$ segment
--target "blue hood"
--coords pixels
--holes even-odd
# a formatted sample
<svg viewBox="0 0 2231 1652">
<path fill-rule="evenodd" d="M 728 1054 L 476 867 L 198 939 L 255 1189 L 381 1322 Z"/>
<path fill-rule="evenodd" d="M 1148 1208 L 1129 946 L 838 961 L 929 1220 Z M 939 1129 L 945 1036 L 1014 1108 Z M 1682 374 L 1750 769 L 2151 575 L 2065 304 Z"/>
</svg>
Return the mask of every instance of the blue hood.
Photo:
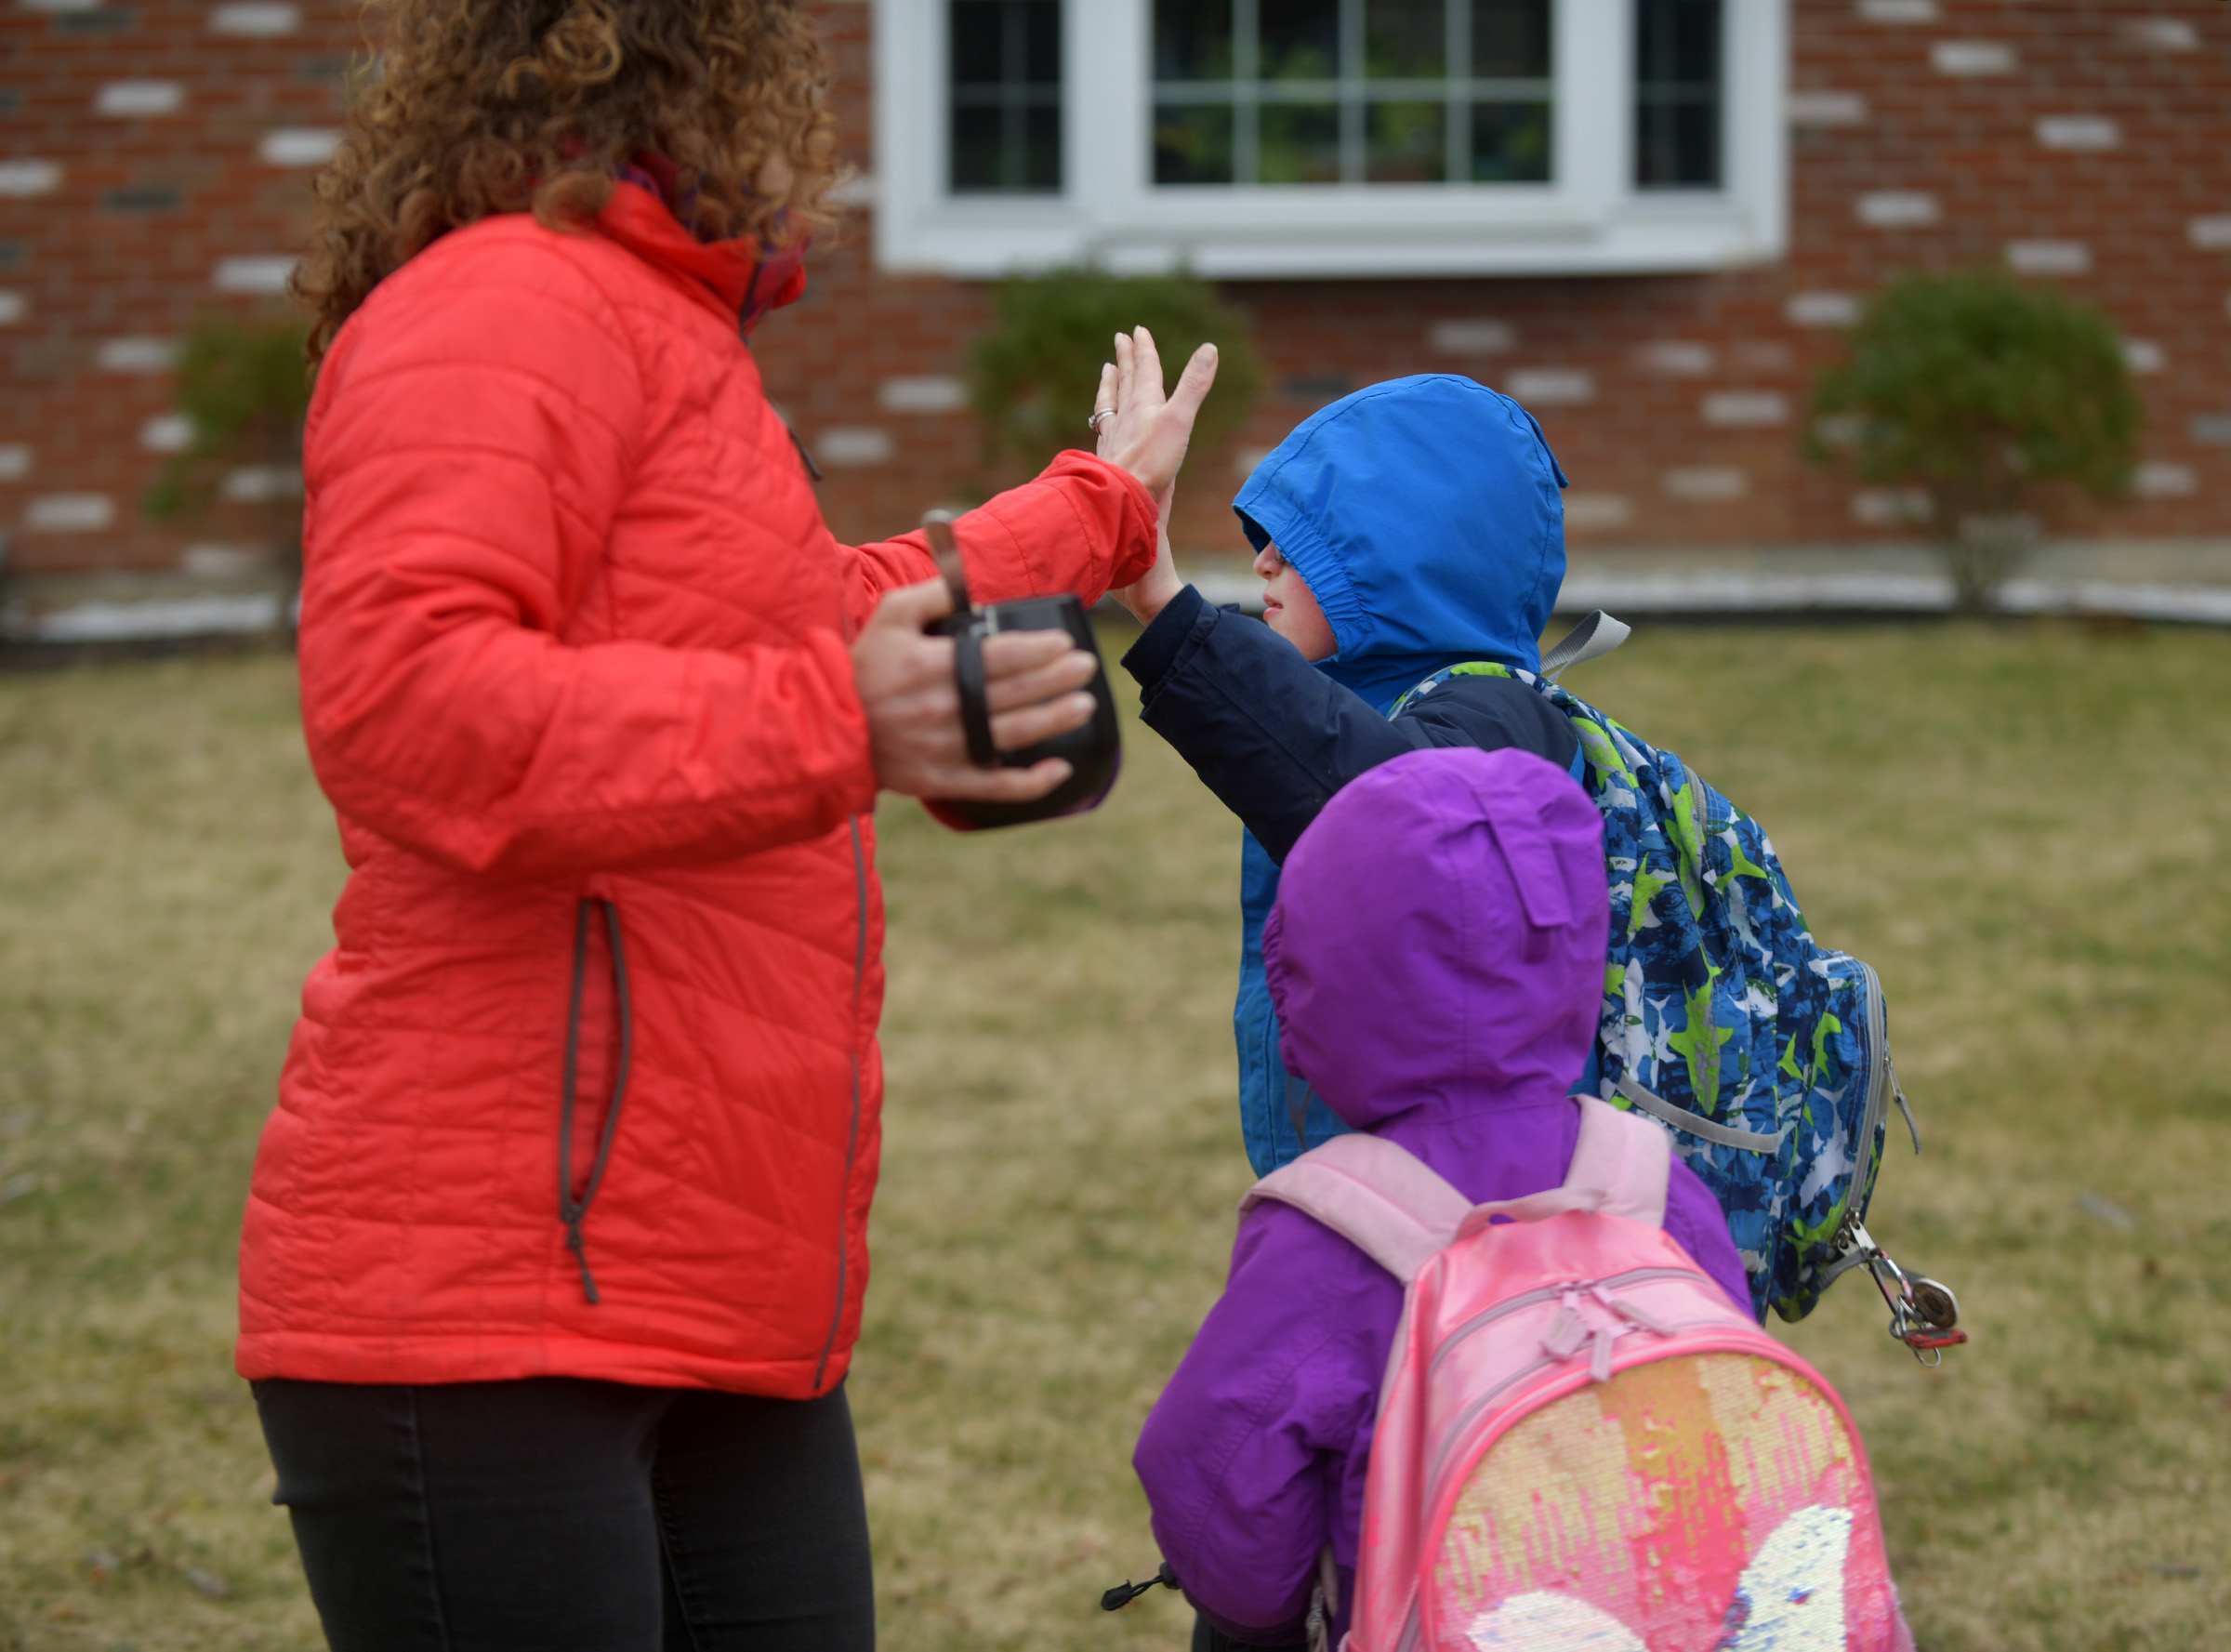
<svg viewBox="0 0 2231 1652">
<path fill-rule="evenodd" d="M 1256 550 L 1274 541 L 1309 586 L 1331 626 L 1340 649 L 1319 667 L 1382 711 L 1419 680 L 1449 664 L 1484 659 L 1538 670 L 1539 642 L 1565 569 L 1561 492 L 1566 482 L 1534 419 L 1512 400 L 1463 377 L 1432 374 L 1392 380 L 1353 393 L 1305 420 L 1255 469 L 1233 503 Z"/>
</svg>

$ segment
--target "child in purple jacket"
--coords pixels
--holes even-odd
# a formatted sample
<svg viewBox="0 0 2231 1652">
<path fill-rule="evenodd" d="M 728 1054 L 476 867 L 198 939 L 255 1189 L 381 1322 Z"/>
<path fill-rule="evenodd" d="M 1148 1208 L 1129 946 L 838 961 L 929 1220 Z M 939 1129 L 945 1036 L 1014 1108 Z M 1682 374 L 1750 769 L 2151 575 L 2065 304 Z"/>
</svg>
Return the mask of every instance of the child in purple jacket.
<svg viewBox="0 0 2231 1652">
<path fill-rule="evenodd" d="M 1398 1142 L 1475 1202 L 1514 1198 L 1561 1183 L 1577 1143 L 1579 1108 L 1569 1093 L 1594 1038 L 1608 919 L 1601 816 L 1578 785 L 1551 763 L 1524 751 L 1446 748 L 1401 756 L 1354 779 L 1332 799 L 1291 851 L 1262 944 L 1286 1061 L 1352 1127 Z M 1259 1204 L 1240 1222 L 1227 1286 L 1150 1417 L 1134 1455 L 1163 1553 L 1201 1615 L 1195 1645 L 1300 1646 L 1320 1551 L 1331 1544 L 1343 1599 L 1332 1643 L 1345 1631 L 1378 1394 L 1404 1301 L 1401 1284 L 1344 1238 L 1287 1205 Z M 1715 1199 L 1676 1157 L 1664 1228 L 1749 1313 L 1748 1281 Z M 1561 882 L 1570 922 L 1547 929 L 1530 925 L 1519 883 L 1542 878 Z M 1500 841 L 1480 798 L 1493 792 L 1529 802 L 1539 828 Z"/>
</svg>

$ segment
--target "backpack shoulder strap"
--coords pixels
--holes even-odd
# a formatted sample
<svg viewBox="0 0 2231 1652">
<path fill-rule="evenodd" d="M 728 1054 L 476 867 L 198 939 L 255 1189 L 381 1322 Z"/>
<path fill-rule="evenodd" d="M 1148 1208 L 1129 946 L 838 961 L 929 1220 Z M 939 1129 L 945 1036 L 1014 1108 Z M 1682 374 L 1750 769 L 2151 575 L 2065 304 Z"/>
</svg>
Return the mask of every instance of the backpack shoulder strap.
<svg viewBox="0 0 2231 1652">
<path fill-rule="evenodd" d="M 1654 1227 L 1663 1225 L 1670 1175 L 1671 1138 L 1666 1130 L 1646 1117 L 1615 1107 L 1591 1096 L 1577 1097 L 1581 1112 L 1579 1135 L 1564 1185 L 1568 1189 L 1600 1189 L 1607 1196 L 1600 1209 Z"/>
<path fill-rule="evenodd" d="M 1430 1258 L 1451 1243 L 1472 1203 L 1437 1173 L 1400 1145 L 1374 1136 L 1358 1133 L 1337 1136 L 1261 1180 L 1241 1200 L 1242 1212 L 1265 1200 L 1292 1206 L 1341 1235 L 1407 1285 Z"/>
</svg>

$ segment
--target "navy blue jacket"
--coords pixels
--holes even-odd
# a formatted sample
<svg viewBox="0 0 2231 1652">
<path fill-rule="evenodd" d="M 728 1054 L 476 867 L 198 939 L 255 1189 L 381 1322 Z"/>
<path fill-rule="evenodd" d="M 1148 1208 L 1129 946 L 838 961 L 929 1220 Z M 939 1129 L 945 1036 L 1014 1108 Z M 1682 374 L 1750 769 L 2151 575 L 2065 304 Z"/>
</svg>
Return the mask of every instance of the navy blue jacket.
<svg viewBox="0 0 2231 1652">
<path fill-rule="evenodd" d="M 1564 574 L 1560 471 L 1536 424 L 1516 403 L 1468 378 L 1435 375 L 1395 380 L 1353 393 L 1305 421 L 1254 470 L 1234 505 L 1257 548 L 1274 542 L 1320 602 L 1339 650 L 1314 666 L 1262 624 L 1209 606 L 1189 587 L 1153 623 L 1123 661 L 1142 686 L 1143 715 L 1244 823 L 1242 874 L 1243 953 L 1234 1017 L 1243 1131 L 1253 1168 L 1261 1175 L 1346 1127 L 1284 1066 L 1261 955 L 1261 926 L 1275 899 L 1279 863 L 1327 800 L 1347 781 L 1399 754 L 1432 746 L 1515 747 L 1573 769 L 1579 751 L 1571 725 L 1525 685 L 1486 676 L 1455 679 L 1391 721 L 1386 713 L 1406 691 L 1444 666 L 1481 659 L 1538 670 L 1538 641 Z"/>
</svg>

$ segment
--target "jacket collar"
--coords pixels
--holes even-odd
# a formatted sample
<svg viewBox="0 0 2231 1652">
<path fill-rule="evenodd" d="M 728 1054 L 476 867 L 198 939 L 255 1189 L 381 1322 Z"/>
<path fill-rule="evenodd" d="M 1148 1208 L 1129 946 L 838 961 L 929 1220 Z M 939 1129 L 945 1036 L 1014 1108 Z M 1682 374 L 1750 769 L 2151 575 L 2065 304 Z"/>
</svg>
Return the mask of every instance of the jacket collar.
<svg viewBox="0 0 2231 1652">
<path fill-rule="evenodd" d="M 797 301 L 806 288 L 802 245 L 780 250 L 762 260 L 756 237 L 746 236 L 700 243 L 680 223 L 664 201 L 634 180 L 621 179 L 597 221 L 600 231 L 661 271 L 680 279 L 693 296 L 725 316 L 736 318 L 746 333 L 766 311 Z"/>
</svg>

